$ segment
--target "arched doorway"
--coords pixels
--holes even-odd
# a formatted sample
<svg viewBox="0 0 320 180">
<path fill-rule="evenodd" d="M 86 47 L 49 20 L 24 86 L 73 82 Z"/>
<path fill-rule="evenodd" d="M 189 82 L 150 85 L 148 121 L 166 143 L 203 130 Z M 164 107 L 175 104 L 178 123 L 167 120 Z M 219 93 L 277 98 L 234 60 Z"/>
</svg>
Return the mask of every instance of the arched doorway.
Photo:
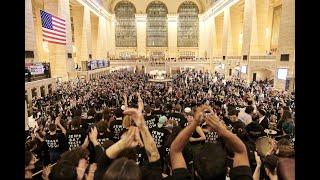
<svg viewBox="0 0 320 180">
<path fill-rule="evenodd" d="M 251 71 L 251 73 L 249 77 L 250 81 L 254 81 L 252 80 L 258 81 L 262 81 L 266 80 L 270 82 L 272 83 L 270 84 L 273 84 L 275 76 L 274 73 L 275 72 L 271 70 L 266 68 L 253 68 Z"/>
</svg>

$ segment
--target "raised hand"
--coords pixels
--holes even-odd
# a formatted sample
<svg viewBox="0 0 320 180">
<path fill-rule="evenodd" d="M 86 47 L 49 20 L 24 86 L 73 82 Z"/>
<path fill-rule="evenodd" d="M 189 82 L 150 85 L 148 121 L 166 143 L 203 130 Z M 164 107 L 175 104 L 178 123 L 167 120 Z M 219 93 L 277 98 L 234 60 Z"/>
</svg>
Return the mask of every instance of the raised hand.
<svg viewBox="0 0 320 180">
<path fill-rule="evenodd" d="M 256 151 L 253 153 L 255 154 L 255 158 L 257 165 L 261 166 L 262 162 L 260 157 Z"/>
<path fill-rule="evenodd" d="M 133 108 L 130 108 L 126 109 L 123 113 L 123 114 L 131 116 L 131 117 L 134 121 L 137 127 L 141 128 L 142 127 L 145 125 L 146 125 L 144 119 L 144 118 L 141 111 L 137 109 Z"/>
<path fill-rule="evenodd" d="M 137 128 L 136 127 L 135 134 L 135 141 L 137 141 L 139 146 L 142 147 L 144 146 L 143 142 L 140 135 L 140 130 Z"/>
<path fill-rule="evenodd" d="M 206 111 L 210 111 L 208 112 L 213 113 L 213 111 L 211 107 L 207 105 L 201 105 L 201 106 L 196 108 L 196 111 L 194 115 L 194 120 L 198 123 L 202 123 L 202 122 L 204 118 L 204 112 Z"/>
<path fill-rule="evenodd" d="M 85 150 L 89 145 L 89 140 L 88 136 L 87 136 L 84 141 L 82 145 L 82 146 Z"/>
<path fill-rule="evenodd" d="M 217 132 L 221 130 L 226 129 L 226 127 L 221 121 L 219 117 L 214 113 L 210 114 L 209 116 L 205 117 L 205 120 L 208 125 L 212 127 L 213 130 Z"/>
<path fill-rule="evenodd" d="M 48 166 L 44 166 L 43 169 L 42 174 L 42 178 L 45 180 L 49 180 L 49 175 L 51 172 L 51 167 L 49 164 Z"/>
<path fill-rule="evenodd" d="M 86 159 L 80 159 L 79 162 L 77 169 L 77 179 L 83 179 L 83 178 L 85 174 L 86 168 L 88 167 L 88 163 Z"/>
<path fill-rule="evenodd" d="M 95 145 L 97 142 L 99 144 L 97 141 L 98 132 L 96 127 L 91 128 L 91 131 L 89 133 L 89 138 L 91 142 Z"/>
<path fill-rule="evenodd" d="M 137 127 L 130 127 L 128 131 L 124 137 L 123 139 L 125 143 L 126 144 L 124 144 L 126 148 L 133 148 L 137 146 L 139 144 L 137 140 L 136 139 L 136 134 L 135 136 L 137 129 L 138 131 Z"/>
</svg>

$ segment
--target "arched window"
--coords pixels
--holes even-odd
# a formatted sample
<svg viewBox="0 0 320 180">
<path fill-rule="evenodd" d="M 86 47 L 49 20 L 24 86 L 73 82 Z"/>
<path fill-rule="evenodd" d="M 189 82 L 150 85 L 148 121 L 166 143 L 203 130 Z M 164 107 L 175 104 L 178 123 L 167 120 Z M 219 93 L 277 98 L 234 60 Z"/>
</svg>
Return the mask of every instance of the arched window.
<svg viewBox="0 0 320 180">
<path fill-rule="evenodd" d="M 165 4 L 159 1 L 153 1 L 148 5 L 147 10 L 147 28 L 146 32 L 147 40 L 147 47 L 167 47 L 168 45 L 168 33 L 167 14 L 168 12 Z"/>
<path fill-rule="evenodd" d="M 196 4 L 190 1 L 187 1 L 182 3 L 179 7 L 178 12 L 179 15 L 178 20 L 178 30 L 177 43 L 178 47 L 198 47 L 199 27 L 199 17 L 198 19 L 199 10 Z"/>
<path fill-rule="evenodd" d="M 136 47 L 137 45 L 137 34 L 135 18 L 135 14 L 136 10 L 134 5 L 131 2 L 127 1 L 122 1 L 117 4 L 115 8 L 116 24 L 115 35 L 116 47 Z"/>
</svg>

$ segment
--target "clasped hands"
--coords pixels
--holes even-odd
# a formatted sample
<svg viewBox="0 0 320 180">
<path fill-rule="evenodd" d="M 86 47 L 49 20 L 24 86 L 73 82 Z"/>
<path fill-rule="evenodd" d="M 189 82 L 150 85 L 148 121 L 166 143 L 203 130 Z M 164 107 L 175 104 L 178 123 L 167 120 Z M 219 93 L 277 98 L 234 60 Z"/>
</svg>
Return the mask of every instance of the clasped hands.
<svg viewBox="0 0 320 180">
<path fill-rule="evenodd" d="M 226 126 L 223 122 L 217 115 L 210 106 L 206 105 L 201 105 L 201 106 L 196 108 L 196 111 L 194 117 L 195 122 L 199 124 L 197 125 L 204 123 L 205 121 L 207 125 L 209 125 L 212 130 L 218 133 L 222 131 L 223 130 L 227 130 Z M 208 112 L 210 113 L 205 113 Z"/>
</svg>

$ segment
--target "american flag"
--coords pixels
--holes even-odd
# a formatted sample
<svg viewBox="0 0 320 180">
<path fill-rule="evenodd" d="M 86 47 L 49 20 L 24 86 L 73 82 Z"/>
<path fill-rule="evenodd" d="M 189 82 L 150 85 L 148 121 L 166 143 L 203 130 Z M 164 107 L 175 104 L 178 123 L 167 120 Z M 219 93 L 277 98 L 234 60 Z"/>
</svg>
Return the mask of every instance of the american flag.
<svg viewBox="0 0 320 180">
<path fill-rule="evenodd" d="M 40 10 L 41 20 L 42 24 L 43 40 L 48 42 L 57 44 L 66 45 L 66 21 L 53 15 L 46 12 L 42 10 Z"/>
</svg>

